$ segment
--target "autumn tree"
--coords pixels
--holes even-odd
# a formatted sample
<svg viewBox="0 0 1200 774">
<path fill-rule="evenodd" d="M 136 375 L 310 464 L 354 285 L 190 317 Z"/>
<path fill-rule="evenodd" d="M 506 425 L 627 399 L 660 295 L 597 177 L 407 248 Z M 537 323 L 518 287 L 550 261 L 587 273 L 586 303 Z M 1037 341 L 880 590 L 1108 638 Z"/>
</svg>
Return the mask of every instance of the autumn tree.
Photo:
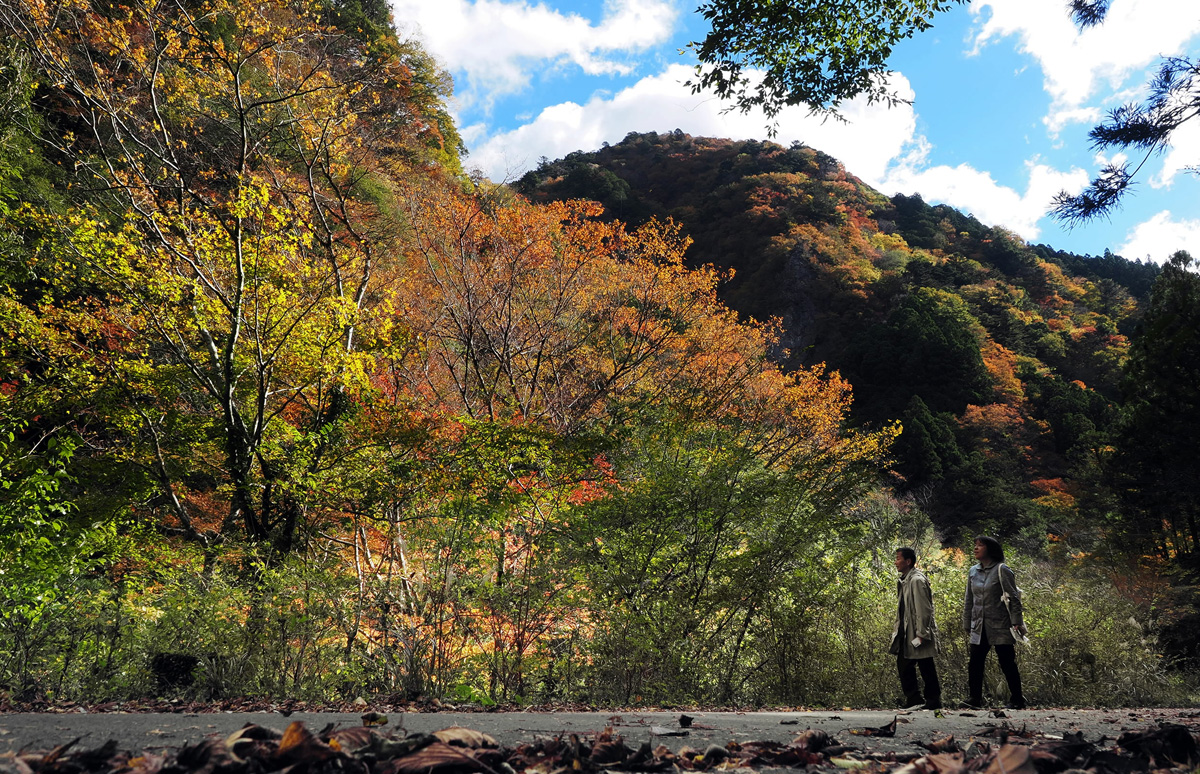
<svg viewBox="0 0 1200 774">
<path fill-rule="evenodd" d="M 749 574 L 774 572 L 767 554 L 743 555 L 738 533 L 766 542 L 774 529 L 761 520 L 757 497 L 774 486 L 783 521 L 806 533 L 840 523 L 842 509 L 872 479 L 891 433 L 852 433 L 842 428 L 850 393 L 844 381 L 811 369 L 787 376 L 767 359 L 773 328 L 743 323 L 715 297 L 721 275 L 711 269 L 689 270 L 682 264 L 687 242 L 674 224 L 651 221 L 636 229 L 601 220 L 596 205 L 574 201 L 535 207 L 498 189 L 467 196 L 431 180 L 404 185 L 402 196 L 413 232 L 406 271 L 396 300 L 411 333 L 410 345 L 377 376 L 387 394 L 416 397 L 436 428 L 422 474 L 428 486 L 419 497 L 399 496 L 383 509 L 403 539 L 393 543 L 398 559 L 427 579 L 419 590 L 404 590 L 414 630 L 458 633 L 479 648 L 486 682 L 480 688 L 497 699 L 525 692 L 531 668 L 609 607 L 633 551 L 649 546 L 636 539 L 641 530 L 690 525 L 669 539 L 702 541 L 723 563 L 742 564 Z M 741 525 L 729 531 L 708 520 L 707 508 L 681 490 L 677 523 L 648 506 L 661 487 L 683 487 L 716 503 L 737 499 L 728 517 Z M 718 583 L 704 592 L 713 605 L 742 621 L 743 613 Z M 665 588 L 646 590 L 657 607 L 678 599 Z M 729 464 L 698 464 L 719 448 L 727 451 Z M 759 477 L 760 485 L 744 490 L 737 469 Z M 697 459 L 697 466 L 673 467 L 684 457 Z M 596 572 L 581 576 L 580 561 L 589 562 Z M 438 674 L 431 652 L 428 672 Z"/>
<path fill-rule="evenodd" d="M 272 2 L 138 2 L 121 6 L 68 0 L 5 4 L 0 23 L 29 59 L 41 83 L 34 102 L 47 125 L 27 127 L 59 162 L 72 168 L 80 208 L 68 219 L 29 207 L 18 214 L 28 253 L 38 256 L 36 291 L 103 389 L 114 397 L 109 431 L 128 440 L 122 457 L 157 493 L 147 503 L 169 528 L 207 546 L 235 532 L 285 553 L 296 543 L 314 482 L 328 471 L 330 443 L 353 413 L 354 396 L 364 383 L 372 348 L 387 346 L 395 331 L 378 278 L 397 232 L 389 210 L 389 179 L 404 163 L 428 164 L 430 144 L 442 149 L 436 123 L 423 112 L 440 93 L 414 80 L 404 47 L 371 47 L 318 21 L 318 6 Z"/>
</svg>

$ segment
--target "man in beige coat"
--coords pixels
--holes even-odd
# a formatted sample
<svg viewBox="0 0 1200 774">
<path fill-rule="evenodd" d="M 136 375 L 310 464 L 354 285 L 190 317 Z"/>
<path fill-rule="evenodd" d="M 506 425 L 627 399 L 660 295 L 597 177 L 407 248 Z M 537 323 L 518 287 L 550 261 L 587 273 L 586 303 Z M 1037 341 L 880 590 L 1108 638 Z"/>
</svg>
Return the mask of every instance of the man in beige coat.
<svg viewBox="0 0 1200 774">
<path fill-rule="evenodd" d="M 904 706 L 908 709 L 941 709 L 941 688 L 934 659 L 937 648 L 937 631 L 930 585 L 924 573 L 915 567 L 917 553 L 910 547 L 901 547 L 895 553 L 895 566 L 901 575 L 898 585 L 899 606 L 890 651 L 897 656 L 897 668 L 904 696 Z M 916 677 L 918 667 L 925 687 L 924 700 Z"/>
</svg>

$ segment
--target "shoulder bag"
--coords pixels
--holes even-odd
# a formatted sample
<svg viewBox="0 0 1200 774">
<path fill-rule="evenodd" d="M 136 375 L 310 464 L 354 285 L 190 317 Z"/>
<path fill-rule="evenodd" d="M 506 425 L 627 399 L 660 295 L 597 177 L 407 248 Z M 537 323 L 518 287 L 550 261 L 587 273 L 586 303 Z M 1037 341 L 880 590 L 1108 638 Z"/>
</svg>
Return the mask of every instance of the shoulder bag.
<svg viewBox="0 0 1200 774">
<path fill-rule="evenodd" d="M 1010 602 L 1011 596 L 1005 586 L 1003 571 L 1008 568 L 1005 564 L 1001 564 L 997 569 L 998 577 L 1002 590 L 1001 599 L 1009 615 L 1010 624 L 1012 624 L 1012 616 Z M 1016 642 L 1027 645 L 1031 642 L 1029 639 L 1016 625 L 1010 625 L 1010 632 Z M 1017 592 L 1021 593 L 1018 587 Z"/>
</svg>

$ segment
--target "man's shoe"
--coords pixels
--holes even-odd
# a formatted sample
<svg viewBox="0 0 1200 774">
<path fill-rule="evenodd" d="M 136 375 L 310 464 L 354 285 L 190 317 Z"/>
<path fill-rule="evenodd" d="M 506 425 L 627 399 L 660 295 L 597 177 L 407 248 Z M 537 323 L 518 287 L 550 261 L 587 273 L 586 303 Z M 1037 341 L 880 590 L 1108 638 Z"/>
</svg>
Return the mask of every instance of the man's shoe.
<svg viewBox="0 0 1200 774">
<path fill-rule="evenodd" d="M 982 700 L 977 701 L 975 700 L 968 700 L 963 702 L 959 705 L 959 709 L 976 710 L 981 710 L 985 708 Z"/>
<path fill-rule="evenodd" d="M 925 710 L 939 710 L 943 708 L 942 704 L 940 702 L 936 703 L 931 703 L 927 702 L 927 703 L 921 706 L 920 709 Z"/>
<path fill-rule="evenodd" d="M 919 703 L 904 707 L 903 708 L 904 711 L 916 711 L 926 709 L 924 703 Z"/>
<path fill-rule="evenodd" d="M 1011 701 L 1005 705 L 1005 709 L 1014 710 L 1024 710 L 1027 706 L 1024 701 L 1015 702 Z"/>
</svg>

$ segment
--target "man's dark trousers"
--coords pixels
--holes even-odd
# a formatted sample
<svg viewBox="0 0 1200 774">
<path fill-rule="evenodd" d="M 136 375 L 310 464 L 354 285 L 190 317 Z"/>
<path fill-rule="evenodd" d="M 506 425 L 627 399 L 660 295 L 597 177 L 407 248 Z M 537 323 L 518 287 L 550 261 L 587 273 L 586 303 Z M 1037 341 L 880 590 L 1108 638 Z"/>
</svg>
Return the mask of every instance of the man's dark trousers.
<svg viewBox="0 0 1200 774">
<path fill-rule="evenodd" d="M 897 658 L 897 669 L 901 685 L 905 698 L 905 706 L 911 706 L 923 704 L 930 708 L 941 708 L 941 687 L 933 657 L 918 659 L 909 659 L 899 654 Z M 923 700 L 916 673 L 919 666 L 925 689 L 925 699 Z"/>
</svg>

